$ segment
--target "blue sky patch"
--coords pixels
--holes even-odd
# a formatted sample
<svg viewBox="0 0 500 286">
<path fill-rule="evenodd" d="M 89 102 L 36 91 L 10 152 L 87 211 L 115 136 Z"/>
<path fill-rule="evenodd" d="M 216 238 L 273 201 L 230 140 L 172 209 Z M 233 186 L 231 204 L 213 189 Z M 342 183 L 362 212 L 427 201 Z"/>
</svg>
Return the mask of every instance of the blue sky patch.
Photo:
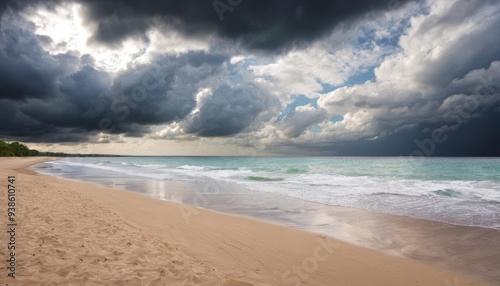
<svg viewBox="0 0 500 286">
<path fill-rule="evenodd" d="M 319 126 L 315 126 L 311 128 L 308 130 L 312 133 L 316 134 L 321 132 L 322 130 Z"/>
<path fill-rule="evenodd" d="M 337 116 L 333 116 L 330 120 L 332 122 L 340 122 L 344 120 L 344 117 L 341 115 L 335 115 Z"/>
<path fill-rule="evenodd" d="M 321 84 L 322 88 L 322 90 L 318 92 L 321 94 L 325 94 L 335 90 L 336 89 L 342 87 L 341 85 L 334 85 L 317 80 L 318 83 Z"/>
<path fill-rule="evenodd" d="M 368 71 L 356 74 L 351 76 L 345 85 L 346 86 L 352 86 L 360 84 L 364 84 L 366 81 L 371 80 L 375 80 L 374 68 L 373 67 L 368 69 Z"/>
<path fill-rule="evenodd" d="M 288 105 L 284 108 L 280 115 L 278 116 L 276 121 L 278 122 L 282 120 L 284 118 L 293 110 L 297 107 L 300 106 L 304 106 L 308 104 L 310 104 L 316 108 L 318 108 L 317 102 L 317 98 L 309 98 L 302 94 L 300 95 L 296 95 L 292 96 L 293 102 Z"/>
</svg>

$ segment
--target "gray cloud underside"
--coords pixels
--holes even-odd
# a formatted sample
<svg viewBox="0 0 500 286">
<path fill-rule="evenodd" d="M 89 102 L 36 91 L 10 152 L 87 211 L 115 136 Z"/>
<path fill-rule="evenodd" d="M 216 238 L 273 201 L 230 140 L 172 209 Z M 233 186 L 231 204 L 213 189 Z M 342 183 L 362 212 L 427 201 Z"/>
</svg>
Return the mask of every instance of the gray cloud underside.
<svg viewBox="0 0 500 286">
<path fill-rule="evenodd" d="M 93 29 L 93 35 L 91 41 L 111 46 L 120 45 L 122 41 L 130 37 L 139 36 L 145 36 L 145 32 L 152 26 L 160 22 L 178 30 L 188 36 L 197 36 L 207 34 L 216 34 L 224 38 L 234 40 L 251 49 L 274 51 L 279 50 L 286 50 L 295 45 L 303 46 L 323 35 L 340 23 L 372 11 L 388 11 L 398 8 L 411 0 L 362 0 L 340 1 L 320 0 L 312 2 L 305 0 L 295 0 L 287 1 L 277 0 L 199 1 L 195 0 L 173 1 L 156 1 L 152 0 L 136 1 L 130 0 L 108 1 L 76 0 L 84 5 L 84 17 L 88 26 Z M 54 5 L 64 1 L 52 0 L 47 1 L 33 0 L 26 0 L 16 1 L 8 0 L 0 4 L 0 12 L 8 8 L 18 10 L 28 6 L 34 6 L 42 4 L 46 6 Z"/>
<path fill-rule="evenodd" d="M 184 129 L 186 133 L 192 133 L 203 137 L 226 136 L 237 134 L 247 129 L 251 129 L 253 125 L 268 121 L 279 112 L 280 103 L 278 99 L 259 86 L 254 84 L 249 84 L 232 88 L 224 84 L 213 91 L 213 95 L 199 104 L 201 104 L 200 111 L 189 116 L 183 124 Z"/>
<path fill-rule="evenodd" d="M 46 142 L 84 142 L 99 132 L 139 137 L 149 133 L 152 126 L 178 122 L 184 133 L 204 137 L 231 137 L 241 133 L 259 131 L 265 123 L 272 124 L 283 134 L 285 140 L 270 143 L 264 148 L 277 153 L 301 153 L 324 155 L 407 155 L 414 151 L 439 155 L 500 155 L 500 124 L 500 38 L 494 37 L 500 26 L 499 19 L 459 39 L 458 43 L 433 60 L 420 63 L 423 68 L 411 74 L 413 81 L 423 91 L 376 88 L 381 94 L 375 97 L 367 95 L 368 85 L 342 98 L 340 88 L 335 97 L 322 99 L 322 109 L 292 111 L 279 122 L 274 121 L 283 103 L 263 86 L 248 78 L 238 83 L 218 76 L 231 74 L 228 52 L 189 52 L 174 56 L 159 56 L 147 65 L 140 65 L 114 76 L 93 66 L 91 55 L 81 55 L 71 52 L 51 56 L 41 46 L 51 43 L 51 38 L 34 35 L 28 23 L 21 25 L 2 22 L 0 38 L 0 136 L 16 140 Z M 305 1 L 244 1 L 231 12 L 226 12 L 221 22 L 210 1 L 199 2 L 185 1 L 144 2 L 106 1 L 85 2 L 87 24 L 98 27 L 93 36 L 94 41 L 112 46 L 129 37 L 140 35 L 159 19 L 188 35 L 211 32 L 235 41 L 250 49 L 281 51 L 316 40 L 340 22 L 369 11 L 386 8 L 388 1 L 355 1 L 335 6 L 336 1 L 319 1 L 315 6 Z M 336 134 L 312 140 L 301 140 L 308 129 L 324 121 L 341 108 L 352 108 L 373 113 L 369 132 L 357 134 L 356 140 L 342 138 Z M 414 36 L 424 35 L 433 27 L 450 27 L 461 23 L 491 3 L 468 1 L 447 17 L 428 20 Z M 35 1 L 3 2 L 0 7 L 5 18 L 8 13 L 7 6 L 18 9 Z M 212 88 L 211 95 L 197 102 L 196 94 L 205 87 Z M 448 139 L 438 143 L 432 135 L 437 130 Z"/>
<path fill-rule="evenodd" d="M 498 124 L 500 117 L 500 111 L 490 111 L 482 114 L 480 118 L 454 123 L 451 128 L 441 133 L 437 137 L 430 131 L 439 129 L 440 124 L 427 125 L 423 124 L 414 129 L 401 131 L 382 138 L 378 140 L 360 139 L 352 141 L 336 142 L 329 140 L 318 140 L 314 142 L 292 142 L 294 141 L 270 143 L 267 147 L 267 151 L 284 155 L 293 154 L 299 150 L 300 154 L 323 156 L 408 156 L 415 159 L 428 156 L 500 156 L 500 129 Z"/>
<path fill-rule="evenodd" d="M 150 126 L 183 120 L 196 106 L 195 96 L 198 90 L 208 84 L 221 86 L 214 91 L 214 95 L 203 102 L 199 114 L 189 116 L 183 124 L 187 132 L 203 136 L 226 136 L 241 132 L 258 118 L 269 120 L 278 110 L 279 100 L 255 84 L 240 85 L 232 87 L 214 80 L 223 68 L 224 63 L 228 60 L 227 56 L 197 52 L 191 52 L 176 56 L 157 57 L 150 65 L 141 65 L 122 72 L 113 78 L 108 73 L 98 70 L 90 65 L 89 55 L 78 56 L 70 53 L 52 56 L 41 49 L 36 36 L 24 30 L 4 25 L 2 29 L 2 39 L 9 39 L 1 44 L 0 57 L 0 74 L 10 75 L 2 78 L 0 87 L 3 91 L 0 97 L 0 118 L 3 123 L 1 133 L 8 138 L 20 138 L 26 141 L 85 141 L 87 136 L 102 132 L 139 137 L 150 131 Z"/>
</svg>

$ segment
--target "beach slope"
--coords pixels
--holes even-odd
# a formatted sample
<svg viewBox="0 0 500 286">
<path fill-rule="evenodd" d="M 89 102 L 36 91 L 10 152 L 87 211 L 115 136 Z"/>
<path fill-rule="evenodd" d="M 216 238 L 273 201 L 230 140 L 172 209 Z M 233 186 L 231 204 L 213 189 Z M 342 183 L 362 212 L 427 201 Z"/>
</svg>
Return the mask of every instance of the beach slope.
<svg viewBox="0 0 500 286">
<path fill-rule="evenodd" d="M 0 282 L 12 285 L 244 285 L 422 285 L 430 286 L 485 285 L 490 284 L 410 260 L 390 256 L 368 249 L 344 243 L 327 237 L 240 217 L 227 215 L 154 199 L 128 191 L 103 187 L 36 174 L 24 167 L 52 158 L 0 158 L 0 209 L 1 215 L 0 258 Z M 7 276 L 9 272 L 7 259 L 11 256 L 7 247 L 10 236 L 7 220 L 8 176 L 15 176 L 16 202 L 15 278 Z"/>
</svg>

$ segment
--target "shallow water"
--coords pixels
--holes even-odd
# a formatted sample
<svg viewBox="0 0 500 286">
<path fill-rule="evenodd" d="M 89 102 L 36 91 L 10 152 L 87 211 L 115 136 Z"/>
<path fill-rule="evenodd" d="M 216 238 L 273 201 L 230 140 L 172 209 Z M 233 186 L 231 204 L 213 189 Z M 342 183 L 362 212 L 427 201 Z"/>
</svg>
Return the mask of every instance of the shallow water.
<svg viewBox="0 0 500 286">
<path fill-rule="evenodd" d="M 112 181 L 116 184 L 128 184 L 132 181 L 142 179 L 161 183 L 167 181 L 206 182 L 203 191 L 207 193 L 230 194 L 235 189 L 234 184 L 254 192 L 257 199 L 265 196 L 256 193 L 272 193 L 279 200 L 293 198 L 325 205 L 349 207 L 366 210 L 463 225 L 495 228 L 500 227 L 500 158 L 436 158 L 414 159 L 391 157 L 318 157 L 284 158 L 238 157 L 111 157 L 109 158 L 70 158 L 44 163 L 38 166 L 40 172 L 59 176 L 85 179 L 108 183 Z"/>
<path fill-rule="evenodd" d="M 495 174 L 481 174 L 480 178 L 489 180 L 471 180 L 471 171 L 462 181 L 449 174 L 435 181 L 436 174 L 429 175 L 434 179 L 421 180 L 415 178 L 424 175 L 416 173 L 404 178 L 384 175 L 385 171 L 370 171 L 369 167 L 350 167 L 365 172 L 360 175 L 346 176 L 346 170 L 328 175 L 326 171 L 312 172 L 315 160 L 320 160 L 319 166 L 327 165 L 327 159 L 304 159 L 292 170 L 287 166 L 299 158 L 280 158 L 281 164 L 274 165 L 277 170 L 272 169 L 269 162 L 272 158 L 262 158 L 264 164 L 258 166 L 259 158 L 249 161 L 247 166 L 236 167 L 236 163 L 251 159 L 234 158 L 222 158 L 227 162 L 225 167 L 215 158 L 120 158 L 70 158 L 42 163 L 32 167 L 36 172 L 118 188 L 128 189 L 155 198 L 253 218 L 330 236 L 352 243 L 358 244 L 394 255 L 420 260 L 494 282 L 500 282 L 500 231 L 494 228 L 498 223 L 499 210 L 496 196 L 499 189 Z M 438 159 L 427 167 L 433 171 L 447 164 L 458 166 L 465 171 L 468 167 L 464 166 L 467 161 L 481 169 L 495 170 L 498 159 L 460 159 L 454 160 Z M 383 158 L 378 163 L 376 159 L 342 158 L 343 164 L 387 164 L 391 166 L 402 163 L 397 159 Z M 440 185 L 440 189 L 416 190 L 420 186 L 427 186 Z M 327 199 L 331 201 L 344 196 L 348 198 L 331 204 L 322 201 Z M 332 206 L 342 205 L 349 199 L 352 204 L 346 207 Z M 477 226 L 473 227 L 455 225 L 438 221 Z M 323 176 L 324 180 L 311 180 L 318 176 Z M 397 184 L 398 188 L 391 189 L 386 186 Z M 311 160 L 306 171 L 304 167 L 307 160 Z M 421 217 L 431 220 L 417 219 Z M 198 165 L 193 165 L 198 160 Z"/>
</svg>

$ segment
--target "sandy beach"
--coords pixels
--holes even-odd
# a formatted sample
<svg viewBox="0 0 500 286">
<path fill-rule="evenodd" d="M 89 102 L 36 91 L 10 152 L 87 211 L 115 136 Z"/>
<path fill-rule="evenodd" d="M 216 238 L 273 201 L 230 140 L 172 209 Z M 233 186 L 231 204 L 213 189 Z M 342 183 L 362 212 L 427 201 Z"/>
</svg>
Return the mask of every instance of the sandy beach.
<svg viewBox="0 0 500 286">
<path fill-rule="evenodd" d="M 154 199 L 130 191 L 108 188 L 37 174 L 24 168 L 51 158 L 33 157 L 29 158 L 0 158 L 0 187 L 2 191 L 0 198 L 2 224 L 0 252 L 2 263 L 0 267 L 0 282 L 15 285 L 222 285 L 228 286 L 263 285 L 440 285 L 446 286 L 493 284 L 412 260 L 391 256 L 324 236 L 244 218 Z M 9 277 L 7 243 L 9 236 L 7 222 L 7 204 L 8 176 L 15 176 L 16 200 L 16 261 L 15 278 Z"/>
</svg>

